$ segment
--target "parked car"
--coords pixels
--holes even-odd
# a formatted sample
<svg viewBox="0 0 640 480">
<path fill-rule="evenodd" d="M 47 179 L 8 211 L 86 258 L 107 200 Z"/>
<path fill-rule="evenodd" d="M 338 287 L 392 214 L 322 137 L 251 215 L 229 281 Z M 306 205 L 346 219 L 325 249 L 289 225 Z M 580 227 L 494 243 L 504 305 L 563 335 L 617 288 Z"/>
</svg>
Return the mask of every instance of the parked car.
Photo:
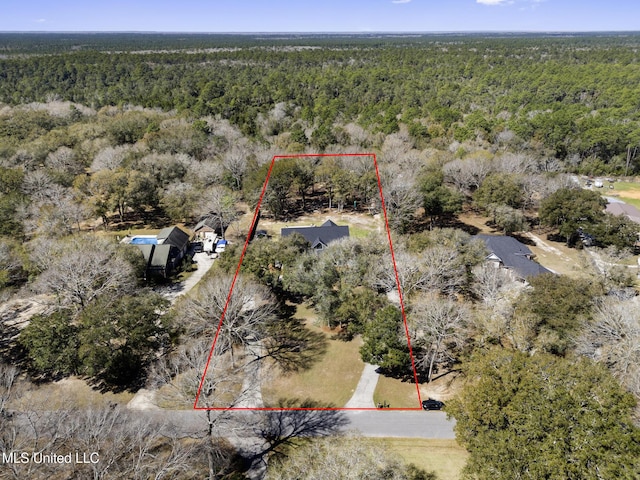
<svg viewBox="0 0 640 480">
<path fill-rule="evenodd" d="M 204 251 L 204 246 L 203 242 L 199 241 L 197 241 L 191 243 L 191 247 L 194 253 L 200 253 Z"/>
<path fill-rule="evenodd" d="M 422 401 L 422 408 L 425 410 L 440 410 L 446 405 L 442 402 L 434 399 L 429 398 L 426 400 Z"/>
<path fill-rule="evenodd" d="M 225 240 L 218 240 L 218 241 L 215 248 L 215 253 L 222 253 L 225 251 L 227 243 L 229 243 Z"/>
</svg>

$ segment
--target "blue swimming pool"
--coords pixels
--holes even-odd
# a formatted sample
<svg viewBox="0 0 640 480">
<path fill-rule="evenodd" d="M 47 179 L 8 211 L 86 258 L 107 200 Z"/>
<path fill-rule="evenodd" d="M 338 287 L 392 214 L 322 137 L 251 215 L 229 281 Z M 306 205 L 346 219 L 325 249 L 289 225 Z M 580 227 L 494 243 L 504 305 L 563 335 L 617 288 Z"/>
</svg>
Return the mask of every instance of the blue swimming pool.
<svg viewBox="0 0 640 480">
<path fill-rule="evenodd" d="M 130 244 L 137 245 L 156 245 L 157 243 L 157 238 L 153 237 L 133 237 L 130 242 Z"/>
</svg>

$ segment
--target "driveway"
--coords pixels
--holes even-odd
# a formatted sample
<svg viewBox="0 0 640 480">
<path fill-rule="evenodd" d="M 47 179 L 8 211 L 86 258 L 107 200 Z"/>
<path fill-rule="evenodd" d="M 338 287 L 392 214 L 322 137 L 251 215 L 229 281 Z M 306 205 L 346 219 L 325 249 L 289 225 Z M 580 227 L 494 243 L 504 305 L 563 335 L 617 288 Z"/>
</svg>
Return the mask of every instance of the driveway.
<svg viewBox="0 0 640 480">
<path fill-rule="evenodd" d="M 366 363 L 355 391 L 351 398 L 344 407 L 347 408 L 375 408 L 376 406 L 373 399 L 373 395 L 378 381 L 379 375 L 376 370 L 377 370 L 378 366 Z"/>
<path fill-rule="evenodd" d="M 197 270 L 183 282 L 166 287 L 162 287 L 156 290 L 173 303 L 174 303 L 177 298 L 189 292 L 202 278 L 208 271 L 214 263 L 214 259 L 204 252 L 194 254 L 193 260 L 197 265 Z"/>
</svg>

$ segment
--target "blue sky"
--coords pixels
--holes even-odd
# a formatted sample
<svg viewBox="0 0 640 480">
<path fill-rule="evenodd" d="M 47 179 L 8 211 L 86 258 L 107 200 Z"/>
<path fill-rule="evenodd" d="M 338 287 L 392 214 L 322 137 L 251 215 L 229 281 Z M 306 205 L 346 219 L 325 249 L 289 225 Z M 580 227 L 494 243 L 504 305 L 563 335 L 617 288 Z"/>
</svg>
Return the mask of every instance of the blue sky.
<svg viewBox="0 0 640 480">
<path fill-rule="evenodd" d="M 191 32 L 313 32 L 419 31 L 424 32 L 471 31 L 583 31 L 640 30 L 640 0 L 223 0 L 113 0 L 97 2 L 90 0 L 4 0 L 0 15 L 0 31 L 168 31 Z"/>
</svg>

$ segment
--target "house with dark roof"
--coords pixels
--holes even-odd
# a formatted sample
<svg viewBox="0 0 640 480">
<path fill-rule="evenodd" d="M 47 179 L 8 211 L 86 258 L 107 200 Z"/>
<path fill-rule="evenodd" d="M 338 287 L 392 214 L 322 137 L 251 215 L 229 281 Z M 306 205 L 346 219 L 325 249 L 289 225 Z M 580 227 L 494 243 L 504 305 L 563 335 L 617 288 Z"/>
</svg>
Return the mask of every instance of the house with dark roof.
<svg viewBox="0 0 640 480">
<path fill-rule="evenodd" d="M 146 235 L 136 236 L 123 239 L 124 242 L 134 245 L 139 248 L 143 255 L 146 265 L 146 275 L 168 277 L 178 266 L 186 255 L 189 247 L 190 235 L 178 227 L 174 226 L 163 229 L 156 236 Z"/>
<path fill-rule="evenodd" d="M 328 220 L 320 226 L 286 227 L 281 229 L 281 236 L 286 237 L 296 233 L 301 235 L 311 244 L 311 248 L 317 251 L 323 250 L 332 242 L 343 238 L 350 237 L 349 226 L 340 226 L 329 220 Z"/>
<path fill-rule="evenodd" d="M 218 217 L 209 216 L 200 220 L 193 229 L 194 232 L 198 238 L 205 239 L 205 238 L 222 237 L 224 233 L 224 230 L 220 221 Z"/>
<path fill-rule="evenodd" d="M 528 247 L 512 237 L 506 236 L 480 235 L 476 235 L 477 238 L 483 241 L 489 253 L 486 258 L 489 261 L 495 263 L 497 267 L 504 268 L 510 271 L 516 279 L 523 280 L 530 277 L 546 273 L 554 273 L 532 260 L 534 255 Z"/>
</svg>

